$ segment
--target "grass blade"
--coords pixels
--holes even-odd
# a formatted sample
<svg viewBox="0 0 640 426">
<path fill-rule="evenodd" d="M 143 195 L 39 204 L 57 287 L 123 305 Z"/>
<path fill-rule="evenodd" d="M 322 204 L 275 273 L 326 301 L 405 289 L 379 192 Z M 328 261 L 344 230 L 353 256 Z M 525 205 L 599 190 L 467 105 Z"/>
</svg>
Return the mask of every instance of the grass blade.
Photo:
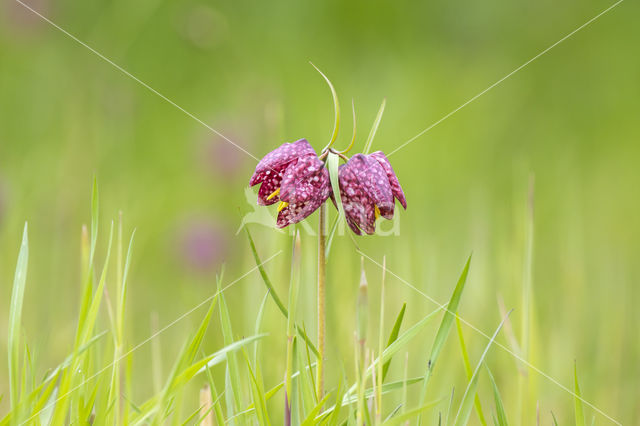
<svg viewBox="0 0 640 426">
<path fill-rule="evenodd" d="M 485 366 L 492 385 L 496 410 L 496 414 L 497 414 L 495 419 L 498 425 L 499 426 L 508 426 L 507 417 L 505 411 L 499 391 L 493 376 L 489 368 L 485 362 Z"/>
<path fill-rule="evenodd" d="M 366 141 L 363 151 L 365 155 L 369 154 L 372 144 L 374 138 L 377 131 L 383 115 L 386 104 L 386 97 L 382 102 L 369 134 Z"/>
<path fill-rule="evenodd" d="M 17 261 L 11 298 L 9 318 L 8 343 L 8 356 L 10 399 L 11 410 L 14 410 L 18 405 L 19 386 L 18 383 L 19 374 L 20 342 L 20 333 L 23 303 L 26 280 L 29 253 L 28 242 L 28 226 L 25 222 L 23 233 L 22 241 Z"/>
<path fill-rule="evenodd" d="M 303 426 L 310 426 L 316 424 L 316 417 L 326 402 L 329 398 L 332 392 L 327 392 L 321 400 L 311 409 L 309 413 L 305 419 L 302 423 Z"/>
<path fill-rule="evenodd" d="M 245 231 L 249 240 L 251 250 L 256 264 L 263 281 L 271 297 L 274 301 L 276 305 L 285 318 L 288 318 L 288 311 L 275 290 L 263 266 L 263 262 L 261 261 L 256 249 L 254 241 L 247 226 L 244 226 Z M 301 327 L 296 324 L 296 328 L 309 347 L 316 356 L 318 356 L 318 351 L 312 341 Z"/>
<path fill-rule="evenodd" d="M 441 403 L 443 399 L 433 401 L 422 405 L 422 406 L 409 410 L 402 414 L 391 418 L 383 423 L 384 426 L 390 426 L 401 425 L 405 424 L 418 415 L 422 414 L 425 411 Z"/>
<path fill-rule="evenodd" d="M 266 406 L 266 401 L 264 397 L 264 392 L 256 377 L 258 376 L 258 371 L 254 375 L 248 355 L 245 350 L 242 351 L 250 377 L 252 397 L 253 398 L 258 424 L 263 425 L 270 426 L 270 422 Z"/>
<path fill-rule="evenodd" d="M 467 376 L 467 380 L 471 379 L 473 374 L 470 363 L 468 353 L 466 347 L 459 317 L 456 316 L 456 327 L 459 339 L 465 370 Z M 486 426 L 486 422 L 482 408 L 480 400 L 477 393 L 474 399 L 474 404 L 479 420 L 482 425 Z"/>
<path fill-rule="evenodd" d="M 231 386 L 226 388 L 228 405 L 232 408 L 232 413 L 226 413 L 229 416 L 240 410 L 241 406 L 240 394 L 241 390 L 239 380 L 239 369 L 235 355 L 232 352 L 227 358 L 227 369 L 229 382 Z M 218 279 L 218 289 L 220 301 L 219 309 L 223 338 L 225 346 L 232 344 L 234 340 L 233 335 L 230 316 L 225 297 L 224 296 L 221 291 L 221 279 Z"/>
<path fill-rule="evenodd" d="M 391 359 L 396 353 L 410 342 L 440 311 L 442 309 L 437 309 L 426 315 L 422 320 L 421 320 L 406 331 L 395 340 L 383 351 L 382 358 L 383 363 Z M 356 384 L 352 386 L 345 395 L 345 398 L 351 397 L 356 388 Z M 365 372 L 365 380 L 371 373 L 371 368 L 368 368 Z M 374 363 L 379 361 L 377 358 Z"/>
<path fill-rule="evenodd" d="M 421 405 L 425 401 L 427 392 L 427 386 L 435 365 L 449 333 L 456 313 L 458 308 L 462 293 L 464 289 L 470 265 L 471 257 L 470 255 L 464 267 L 464 268 L 444 313 L 443 319 L 435 337 L 430 356 L 428 361 L 426 370 L 424 375 L 425 379 L 419 401 Z M 420 424 L 420 417 L 417 422 Z"/>
<path fill-rule="evenodd" d="M 490 348 L 509 315 L 511 310 L 503 319 L 495 331 L 484 350 L 462 397 L 462 401 L 454 421 L 454 426 L 465 425 L 467 424 L 475 397 L 478 384 L 478 374 L 481 366 L 482 366 Z"/>
<path fill-rule="evenodd" d="M 406 309 L 406 303 L 404 303 L 401 309 L 396 318 L 394 325 L 387 341 L 386 348 L 388 348 L 391 344 L 397 340 L 399 333 L 403 320 Z M 384 382 L 391 364 L 391 357 L 383 365 L 382 377 L 382 381 Z"/>
<path fill-rule="evenodd" d="M 268 299 L 268 294 L 265 294 L 262 301 L 256 317 L 256 321 L 254 329 L 254 334 L 260 334 L 260 329 L 262 325 L 263 316 L 264 312 L 264 308 Z M 260 353 L 260 341 L 256 341 L 254 346 L 253 363 L 257 366 Z"/>
<path fill-rule="evenodd" d="M 322 76 L 330 87 L 331 92 L 334 105 L 334 111 L 335 115 L 334 124 L 334 129 L 330 141 L 323 151 L 331 147 L 334 143 L 336 141 L 339 130 L 340 120 L 340 109 L 337 94 L 331 82 L 325 74 L 317 67 L 312 63 L 311 64 Z"/>
<path fill-rule="evenodd" d="M 585 421 L 584 410 L 582 401 L 581 390 L 579 386 L 578 378 L 577 373 L 577 366 L 574 362 L 574 390 L 575 394 L 574 398 L 575 412 L 576 426 L 584 426 L 586 425 Z"/>
</svg>

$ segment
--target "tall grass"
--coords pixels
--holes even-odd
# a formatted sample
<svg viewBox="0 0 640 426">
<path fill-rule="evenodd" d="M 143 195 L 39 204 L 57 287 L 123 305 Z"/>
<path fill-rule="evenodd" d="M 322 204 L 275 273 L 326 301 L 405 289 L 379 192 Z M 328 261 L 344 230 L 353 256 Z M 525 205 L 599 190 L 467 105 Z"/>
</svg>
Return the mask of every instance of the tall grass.
<svg viewBox="0 0 640 426">
<path fill-rule="evenodd" d="M 10 411 L 0 420 L 1 425 L 98 424 L 199 424 L 266 425 L 283 423 L 294 425 L 399 425 L 409 423 L 467 425 L 475 408 L 480 423 L 486 424 L 485 413 L 489 413 L 495 424 L 507 425 L 508 418 L 496 383 L 487 365 L 491 347 L 506 320 L 506 315 L 471 369 L 471 359 L 457 314 L 467 282 L 471 259 L 467 260 L 446 306 L 426 313 L 416 323 L 405 325 L 405 303 L 395 317 L 388 336 L 384 335 L 386 312 L 384 286 L 386 263 L 383 259 L 380 276 L 380 306 L 372 306 L 370 279 L 362 269 L 356 319 L 351 326 L 354 334 L 354 374 L 351 378 L 346 371 L 327 371 L 329 379 L 324 393 L 318 393 L 316 371 L 320 361 L 318 352 L 299 320 L 298 293 L 302 266 L 300 236 L 296 233 L 292 243 L 291 274 L 287 306 L 282 302 L 265 269 L 249 230 L 246 234 L 266 293 L 255 313 L 254 334 L 242 337 L 234 331 L 230 308 L 226 299 L 224 273 L 219 274 L 215 293 L 203 303 L 209 305 L 199 324 L 185 340 L 163 382 L 144 400 L 134 401 L 126 397 L 138 384 L 137 372 L 130 367 L 131 356 L 140 346 L 156 339 L 167 327 L 155 332 L 152 337 L 135 346 L 129 341 L 130 325 L 126 316 L 130 265 L 135 261 L 133 233 L 125 245 L 121 214 L 116 223 L 111 222 L 104 259 L 97 260 L 99 207 L 97 184 L 93 184 L 90 232 L 83 232 L 81 262 L 84 273 L 75 334 L 68 356 L 57 365 L 50 366 L 44 378 L 36 380 L 33 350 L 22 336 L 23 303 L 27 279 L 29 244 L 26 224 L 18 256 L 9 315 L 8 354 Z M 273 360 L 271 347 L 263 347 L 263 318 L 265 310 L 274 306 L 286 321 L 286 340 L 280 343 L 286 348 L 286 359 Z M 446 368 L 466 368 L 468 383 L 458 398 L 432 392 L 428 385 L 437 365 Z M 439 359 L 455 322 L 457 326 L 462 363 L 445 363 Z M 212 323 L 223 332 L 224 346 L 211 353 L 204 353 L 202 344 Z M 425 367 L 423 376 L 408 377 L 406 368 L 408 356 L 423 359 Z M 483 408 L 478 394 L 479 381 L 487 378 L 493 401 L 490 409 Z M 433 340 L 429 356 L 410 351 L 412 341 Z M 575 380 L 577 424 L 585 424 L 576 371 Z M 264 367 L 282 372 L 282 382 L 266 383 Z M 399 377 L 391 378 L 390 365 L 396 357 L 403 373 Z M 440 317 L 440 323 L 433 338 L 426 335 L 426 328 Z M 224 367 L 223 381 L 213 373 L 214 366 Z M 192 388 L 200 388 L 197 398 L 189 400 Z M 369 329 L 377 327 L 374 339 L 370 338 Z M 155 346 L 153 358 L 159 358 L 159 348 Z M 265 367 L 265 353 L 271 361 Z M 97 325 L 109 324 L 104 330 Z"/>
</svg>

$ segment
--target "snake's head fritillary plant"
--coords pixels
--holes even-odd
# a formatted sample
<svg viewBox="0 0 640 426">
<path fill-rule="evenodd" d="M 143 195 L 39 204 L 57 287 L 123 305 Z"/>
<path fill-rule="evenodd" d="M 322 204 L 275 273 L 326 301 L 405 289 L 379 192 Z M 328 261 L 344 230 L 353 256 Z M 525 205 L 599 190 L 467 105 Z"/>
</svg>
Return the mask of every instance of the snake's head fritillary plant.
<svg viewBox="0 0 640 426">
<path fill-rule="evenodd" d="M 270 205 L 279 201 L 277 225 L 280 228 L 299 222 L 307 217 L 320 207 L 327 199 L 331 193 L 328 170 L 305 138 L 292 143 L 286 143 L 269 153 L 259 162 L 253 175 L 250 180 L 250 186 L 261 184 L 258 194 L 258 205 Z"/>
<path fill-rule="evenodd" d="M 332 148 L 338 136 L 339 126 L 339 105 L 336 91 L 327 77 L 316 68 L 329 85 L 333 97 L 335 117 L 334 127 L 330 140 L 318 155 L 305 138 L 292 143 L 284 143 L 260 160 L 249 182 L 251 187 L 260 184 L 257 201 L 258 205 L 268 206 L 279 202 L 276 225 L 279 229 L 300 222 L 318 209 L 317 294 L 318 335 L 316 376 L 314 392 L 318 399 L 324 400 L 324 375 L 326 312 L 325 305 L 327 256 L 340 219 L 344 218 L 351 230 L 358 235 L 375 233 L 377 218 L 382 217 L 389 220 L 394 218 L 395 199 L 406 209 L 406 199 L 397 177 L 386 156 L 380 151 L 369 154 L 385 105 L 383 101 L 363 149 L 364 154 L 355 154 L 351 159 L 345 155 L 353 148 L 356 138 L 356 120 L 354 103 L 352 101 L 353 119 L 353 133 L 350 144 L 342 152 Z M 295 231 L 296 241 L 292 257 L 292 278 L 289 296 L 287 366 L 285 373 L 285 396 L 284 425 L 291 425 L 295 404 L 289 397 L 292 393 L 291 383 L 293 368 L 293 339 L 299 268 L 294 260 L 299 258 L 299 233 Z M 330 196 L 339 212 L 331 232 L 327 233 L 327 207 L 325 203 Z M 254 255 L 258 259 L 251 236 L 247 230 Z M 341 159 L 345 164 L 340 165 Z"/>
<path fill-rule="evenodd" d="M 375 233 L 376 221 L 379 216 L 389 220 L 393 218 L 396 198 L 406 210 L 406 199 L 397 177 L 387 157 L 380 150 L 371 154 L 356 154 L 350 160 L 345 154 L 351 150 L 356 139 L 355 108 L 353 109 L 354 127 L 353 136 L 350 144 L 345 151 L 336 151 L 332 146 L 337 139 L 339 124 L 339 106 L 336 93 L 330 81 L 317 67 L 331 89 L 334 102 L 335 122 L 331 140 L 318 156 L 313 148 L 305 138 L 292 143 L 285 143 L 265 156 L 258 164 L 250 181 L 250 186 L 261 184 L 258 193 L 258 204 L 266 206 L 279 202 L 276 226 L 280 228 L 300 222 L 322 206 L 330 196 L 338 209 L 344 211 L 345 220 L 352 231 L 358 235 Z M 364 147 L 364 152 L 368 153 L 384 109 L 384 100 Z M 321 207 L 320 222 L 325 220 L 325 207 Z M 333 191 L 339 191 L 341 196 L 337 200 Z M 347 162 L 338 167 L 339 159 Z"/>
<path fill-rule="evenodd" d="M 396 175 L 387 158 L 380 150 L 369 155 L 356 154 L 339 168 L 339 177 L 340 193 L 347 223 L 354 233 L 361 235 L 363 231 L 367 234 L 373 234 L 375 230 L 375 224 L 378 217 L 383 217 L 390 220 L 394 216 L 395 198 L 406 209 L 406 199 Z"/>
</svg>

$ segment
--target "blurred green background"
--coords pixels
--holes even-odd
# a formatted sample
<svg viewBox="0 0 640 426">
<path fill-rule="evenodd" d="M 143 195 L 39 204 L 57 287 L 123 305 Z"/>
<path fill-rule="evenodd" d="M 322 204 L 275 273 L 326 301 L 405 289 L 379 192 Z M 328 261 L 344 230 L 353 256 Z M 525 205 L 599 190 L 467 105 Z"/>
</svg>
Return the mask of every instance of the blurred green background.
<svg viewBox="0 0 640 426">
<path fill-rule="evenodd" d="M 621 422 L 631 425 L 640 417 L 639 267 L 640 238 L 640 129 L 639 3 L 628 0 L 390 157 L 406 193 L 409 209 L 398 213 L 397 235 L 357 238 L 363 250 L 379 262 L 384 255 L 389 269 L 439 302 L 445 303 L 470 252 L 474 254 L 460 316 L 490 335 L 501 319 L 498 300 L 514 310 L 511 323 L 519 339 L 523 307 L 529 181 L 535 179 L 533 246 L 531 363 L 571 389 L 573 364 L 577 363 L 584 398 Z M 246 189 L 256 161 L 12 0 L 0 5 L 0 366 L 5 366 L 8 305 L 23 221 L 29 221 L 31 251 L 23 327 L 42 374 L 70 353 L 80 295 L 80 232 L 89 219 L 90 189 L 94 174 L 100 183 L 102 253 L 110 221 L 123 212 L 126 232 L 137 229 L 130 283 L 130 344 L 137 343 L 182 314 L 215 292 L 215 275 L 224 263 L 226 284 L 254 266 L 245 236 L 237 232 L 244 214 L 255 209 L 247 202 Z M 308 61 L 316 63 L 335 84 L 343 106 L 341 145 L 346 145 L 351 133 L 349 101 L 355 99 L 360 149 L 383 97 L 388 105 L 373 147 L 388 153 L 612 4 L 604 1 L 474 2 L 468 0 L 416 2 L 357 1 L 293 2 L 119 0 L 83 1 L 32 0 L 27 4 L 259 158 L 283 142 L 306 137 L 319 151 L 331 134 L 333 114 L 329 89 Z M 335 384 L 342 367 L 352 377 L 355 306 L 360 260 L 349 237 L 336 240 L 328 265 L 329 382 Z M 523 424 L 533 424 L 538 403 L 543 424 L 551 423 L 551 409 L 562 424 L 573 420 L 573 397 L 552 382 L 529 369 L 527 405 L 523 408 Z M 255 272 L 227 290 L 237 335 L 252 335 L 257 307 L 266 290 Z M 251 228 L 263 259 L 283 250 L 267 267 L 282 296 L 287 294 L 290 240 L 287 235 L 254 223 Z M 408 325 L 438 307 L 396 278 L 388 275 L 385 335 L 402 303 L 407 301 Z M 268 386 L 281 381 L 285 350 L 284 319 L 271 302 L 266 311 Z M 460 397 L 466 382 L 456 339 L 452 334 L 431 389 L 433 399 L 449 395 L 454 386 Z M 489 356 L 511 418 L 518 416 L 518 365 L 510 354 L 496 347 Z M 315 336 L 315 239 L 304 233 L 305 256 L 301 319 Z M 157 338 L 163 354 L 161 369 L 166 375 L 177 350 L 204 312 L 190 315 Z M 142 401 L 154 387 L 149 344 L 134 353 L 135 401 Z M 422 374 L 433 338 L 433 329 L 416 342 L 409 355 L 410 376 Z M 373 323 L 378 309 L 381 270 L 367 261 Z M 472 362 L 479 357 L 487 339 L 465 326 Z M 0 414 L 8 410 L 6 367 L 0 368 Z M 216 322 L 206 343 L 207 351 L 222 345 Z M 485 379 L 481 384 L 482 401 L 492 398 Z M 402 377 L 402 362 L 395 362 L 391 374 Z M 377 326 L 371 324 L 371 346 L 376 347 Z M 609 422 L 589 408 L 598 425 Z M 307 221 L 315 229 L 316 213 Z"/>
</svg>

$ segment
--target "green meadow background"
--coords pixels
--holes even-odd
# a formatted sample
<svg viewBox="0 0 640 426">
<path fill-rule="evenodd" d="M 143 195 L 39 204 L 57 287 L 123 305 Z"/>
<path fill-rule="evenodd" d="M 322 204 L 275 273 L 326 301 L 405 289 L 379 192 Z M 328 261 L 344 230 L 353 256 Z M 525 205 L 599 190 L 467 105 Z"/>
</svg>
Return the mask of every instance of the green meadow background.
<svg viewBox="0 0 640 426">
<path fill-rule="evenodd" d="M 530 312 L 529 361 L 560 384 L 572 390 L 574 361 L 584 398 L 623 424 L 637 424 L 640 413 L 640 267 L 640 115 L 640 5 L 627 0 L 390 157 L 408 200 L 408 210 L 398 212 L 397 222 L 378 224 L 391 235 L 356 238 L 361 249 L 379 263 L 386 256 L 385 336 L 403 303 L 407 303 L 406 327 L 447 301 L 468 256 L 473 253 L 468 283 L 460 308 L 465 336 L 473 365 L 488 341 L 501 319 L 500 303 L 513 310 L 510 323 L 514 339 L 522 343 L 523 318 Z M 71 352 L 81 289 L 80 240 L 82 225 L 90 222 L 91 182 L 96 175 L 100 190 L 100 262 L 105 252 L 109 224 L 122 210 L 125 234 L 136 228 L 130 283 L 128 343 L 133 346 L 215 293 L 215 277 L 225 265 L 224 283 L 231 283 L 255 266 L 244 232 L 237 233 L 243 218 L 274 216 L 275 208 L 255 210 L 247 186 L 257 161 L 13 0 L 0 5 L 0 395 L 0 417 L 8 411 L 7 332 L 12 280 L 24 221 L 29 222 L 30 252 L 22 331 L 32 350 L 39 378 Z M 106 1 L 30 0 L 27 4 L 258 158 L 284 142 L 306 137 L 318 151 L 327 143 L 334 122 L 329 89 L 309 61 L 324 71 L 336 87 L 343 111 L 339 146 L 347 145 L 352 130 L 350 100 L 355 102 L 360 149 L 384 97 L 388 104 L 373 146 L 388 153 L 614 3 L 607 1 L 530 2 L 446 0 L 422 2 L 355 1 L 294 2 L 119 0 Z M 350 237 L 336 238 L 328 263 L 328 386 L 335 385 L 342 371 L 353 379 L 355 310 L 361 262 Z M 495 346 L 487 356 L 513 424 L 534 424 L 538 409 L 541 424 L 552 424 L 551 410 L 561 424 L 573 423 L 573 395 Z M 204 309 L 191 314 L 154 339 L 162 357 L 151 362 L 151 343 L 134 351 L 132 401 L 143 402 L 167 375 L 180 346 L 204 315 Z M 457 339 L 452 331 L 430 387 L 430 399 L 447 399 L 428 418 L 435 423 L 452 392 L 458 402 L 467 383 Z M 265 287 L 255 271 L 226 290 L 236 336 L 251 336 Z M 282 298 L 287 296 L 291 239 L 289 235 L 256 223 L 249 225 L 263 260 L 283 250 L 265 266 Z M 265 312 L 264 376 L 268 388 L 283 380 L 287 321 L 270 301 Z M 315 238 L 303 229 L 303 273 L 298 318 L 315 337 Z M 437 325 L 437 321 L 408 348 L 409 377 L 423 374 Z M 381 268 L 365 259 L 370 298 L 370 346 L 376 348 Z M 203 344 L 207 353 L 223 345 L 217 314 Z M 489 414 L 494 406 L 487 376 L 480 378 L 479 396 Z M 398 380 L 403 374 L 404 352 L 392 363 L 391 374 Z M 613 424 L 586 406 L 587 423 Z M 506 329 L 497 340 L 516 352 Z M 193 408 L 197 407 L 201 379 L 193 382 Z M 97 327 L 109 328 L 105 310 Z M 269 407 L 280 418 L 281 400 Z M 316 229 L 317 212 L 306 221 Z M 223 380 L 225 370 L 218 366 L 215 375 Z"/>
</svg>

